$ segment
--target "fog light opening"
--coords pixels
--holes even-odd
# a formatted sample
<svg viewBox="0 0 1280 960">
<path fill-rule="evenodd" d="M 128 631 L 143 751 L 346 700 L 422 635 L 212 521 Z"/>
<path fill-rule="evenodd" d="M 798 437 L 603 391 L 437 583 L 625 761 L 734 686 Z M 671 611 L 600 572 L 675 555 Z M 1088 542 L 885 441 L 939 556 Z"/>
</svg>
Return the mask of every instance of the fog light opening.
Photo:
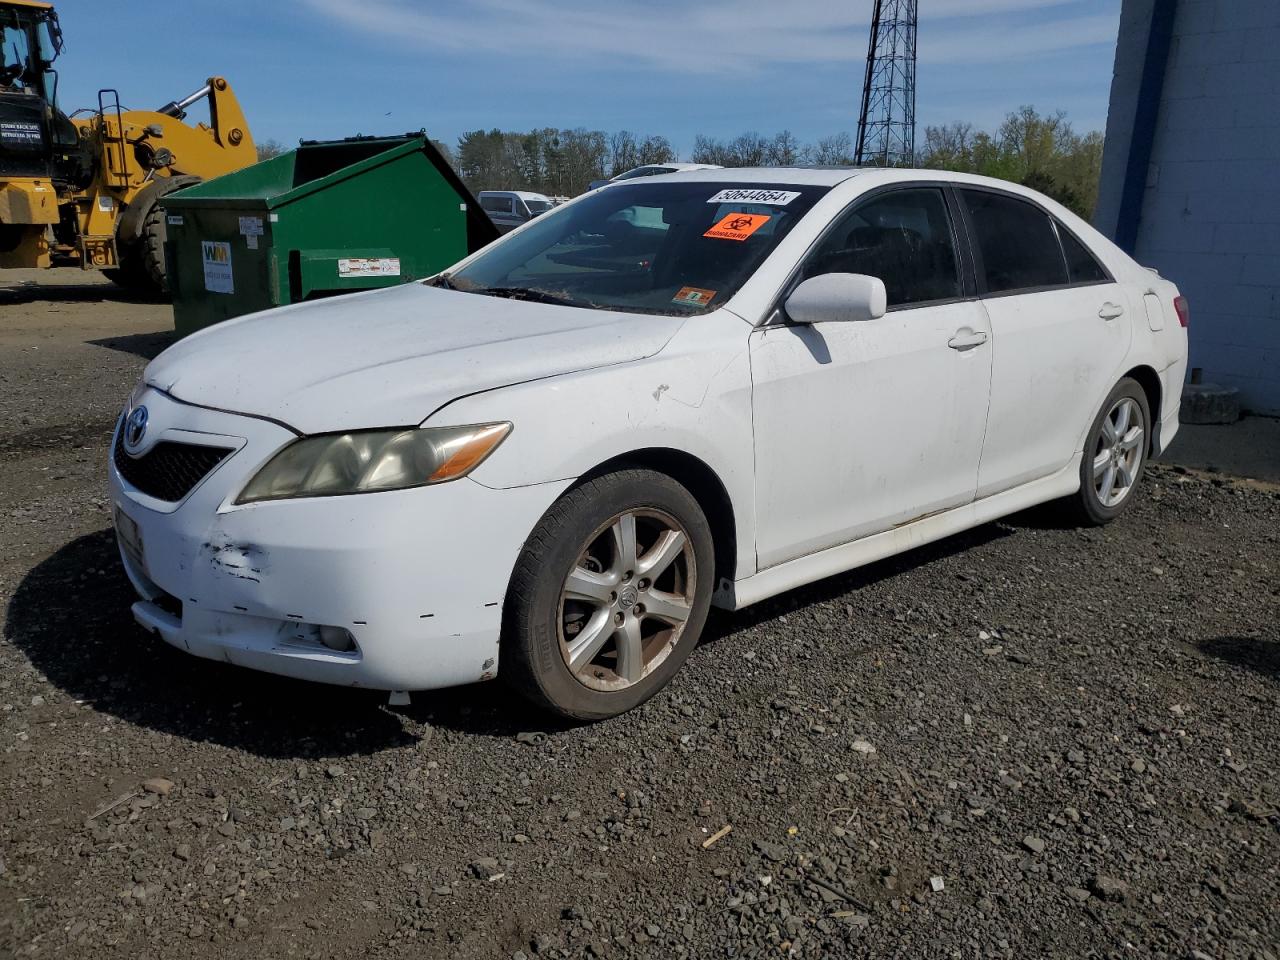
<svg viewBox="0 0 1280 960">
<path fill-rule="evenodd" d="M 355 648 L 355 640 L 351 633 L 345 628 L 321 625 L 319 629 L 319 636 L 322 643 L 328 648 L 337 652 L 352 652 Z"/>
</svg>

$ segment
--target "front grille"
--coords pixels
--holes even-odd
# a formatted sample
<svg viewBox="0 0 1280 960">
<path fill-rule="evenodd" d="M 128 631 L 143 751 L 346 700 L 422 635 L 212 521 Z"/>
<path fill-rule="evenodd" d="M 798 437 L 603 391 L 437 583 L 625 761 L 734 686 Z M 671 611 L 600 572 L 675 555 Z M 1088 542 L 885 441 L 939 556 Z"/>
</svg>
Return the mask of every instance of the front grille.
<svg viewBox="0 0 1280 960">
<path fill-rule="evenodd" d="M 123 479 L 143 493 L 166 502 L 179 502 L 219 464 L 234 451 L 228 448 L 162 441 L 142 456 L 134 457 L 125 452 L 122 428 L 118 433 L 113 454 L 114 464 Z"/>
</svg>

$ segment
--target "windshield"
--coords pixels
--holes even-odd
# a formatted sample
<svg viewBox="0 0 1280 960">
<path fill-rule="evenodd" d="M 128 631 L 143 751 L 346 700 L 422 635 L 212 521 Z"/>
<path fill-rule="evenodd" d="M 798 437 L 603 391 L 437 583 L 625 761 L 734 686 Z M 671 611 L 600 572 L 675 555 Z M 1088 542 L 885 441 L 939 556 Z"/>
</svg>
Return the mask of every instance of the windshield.
<svg viewBox="0 0 1280 960">
<path fill-rule="evenodd" d="M 51 10 L 25 10 L 10 8 L 0 8 L 0 93 L 23 93 L 44 96 L 44 88 L 49 85 L 46 71 L 56 57 L 61 45 L 61 35 L 56 17 Z"/>
<path fill-rule="evenodd" d="M 539 300 L 586 308 L 675 315 L 698 313 L 721 306 L 737 291 L 789 231 L 829 188 L 818 186 L 692 182 L 642 182 L 614 187 L 543 215 L 521 231 L 487 248 L 465 267 L 436 281 L 466 292 Z"/>
<path fill-rule="evenodd" d="M 527 207 L 531 213 L 536 214 L 542 213 L 552 209 L 553 205 L 550 201 L 544 200 L 527 199 L 525 202 Z"/>
</svg>

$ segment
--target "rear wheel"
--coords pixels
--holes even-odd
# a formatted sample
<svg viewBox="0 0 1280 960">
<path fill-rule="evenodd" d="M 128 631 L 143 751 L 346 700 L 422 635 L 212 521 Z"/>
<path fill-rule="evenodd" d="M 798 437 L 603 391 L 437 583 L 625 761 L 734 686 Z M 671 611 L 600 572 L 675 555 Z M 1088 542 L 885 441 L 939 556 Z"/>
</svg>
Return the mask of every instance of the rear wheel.
<svg viewBox="0 0 1280 960">
<path fill-rule="evenodd" d="M 571 719 L 592 720 L 617 715 L 647 700 L 672 678 L 696 645 L 707 616 L 713 586 L 714 552 L 709 525 L 693 496 L 669 476 L 635 468 L 605 475 L 570 491 L 547 512 L 527 542 L 512 578 L 504 619 L 502 675 L 536 704 Z"/>
<path fill-rule="evenodd" d="M 1119 382 L 1108 397 L 1093 424 L 1084 447 L 1080 471 L 1081 489 L 1071 501 L 1078 520 L 1093 525 L 1105 524 L 1116 518 L 1129 506 L 1145 468 L 1150 428 L 1150 413 L 1145 392 L 1136 381 L 1126 378 Z"/>
</svg>

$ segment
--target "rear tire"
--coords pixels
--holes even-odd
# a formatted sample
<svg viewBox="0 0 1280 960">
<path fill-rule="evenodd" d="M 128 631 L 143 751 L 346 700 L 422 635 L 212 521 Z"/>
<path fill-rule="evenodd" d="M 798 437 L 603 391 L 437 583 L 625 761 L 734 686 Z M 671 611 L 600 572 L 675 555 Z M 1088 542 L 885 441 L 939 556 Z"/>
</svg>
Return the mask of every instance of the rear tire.
<svg viewBox="0 0 1280 960">
<path fill-rule="evenodd" d="M 1111 522 L 1129 508 L 1145 469 L 1150 440 L 1151 416 L 1145 391 L 1134 379 L 1124 378 L 1116 386 L 1103 404 L 1088 433 L 1081 457 L 1079 492 L 1067 501 L 1076 520 L 1085 525 L 1099 526 Z"/>
<path fill-rule="evenodd" d="M 624 469 L 589 481 L 569 491 L 548 510 L 529 537 L 514 570 L 504 609 L 501 672 L 504 680 L 539 707 L 571 719 L 590 721 L 616 716 L 644 702 L 669 682 L 696 646 L 708 614 L 715 576 L 714 546 L 708 522 L 694 497 L 671 477 L 644 469 Z"/>
</svg>

